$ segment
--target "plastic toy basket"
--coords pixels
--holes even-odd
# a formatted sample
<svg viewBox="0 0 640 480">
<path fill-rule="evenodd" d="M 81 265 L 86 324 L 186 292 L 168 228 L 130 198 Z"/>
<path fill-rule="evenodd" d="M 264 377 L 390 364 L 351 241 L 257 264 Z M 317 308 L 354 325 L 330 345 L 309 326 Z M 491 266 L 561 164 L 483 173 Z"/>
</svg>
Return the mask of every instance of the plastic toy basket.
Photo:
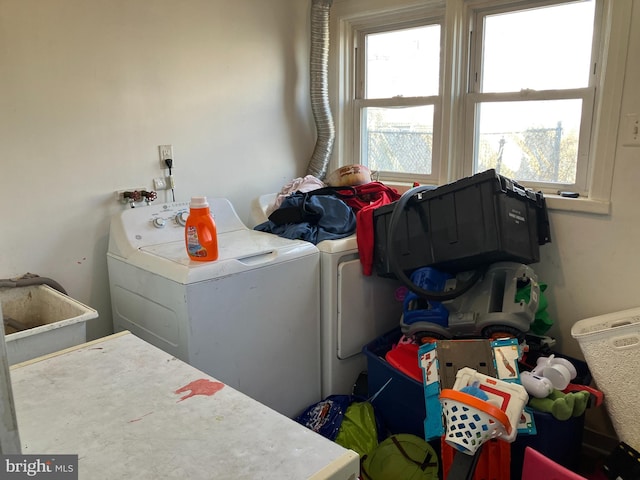
<svg viewBox="0 0 640 480">
<path fill-rule="evenodd" d="M 474 455 L 483 443 L 493 438 L 510 436 L 512 431 L 511 423 L 508 416 L 503 411 L 491 404 L 472 395 L 454 389 L 443 389 L 440 394 L 440 401 L 442 406 L 446 424 L 445 441 L 459 451 L 468 455 Z"/>
</svg>

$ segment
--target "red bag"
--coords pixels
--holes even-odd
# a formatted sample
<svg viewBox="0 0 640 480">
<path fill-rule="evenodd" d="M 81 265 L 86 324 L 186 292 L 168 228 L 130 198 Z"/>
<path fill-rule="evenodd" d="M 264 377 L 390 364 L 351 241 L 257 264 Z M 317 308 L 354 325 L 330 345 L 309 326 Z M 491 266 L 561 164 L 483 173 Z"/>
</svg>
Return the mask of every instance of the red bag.
<svg viewBox="0 0 640 480">
<path fill-rule="evenodd" d="M 379 207 L 397 200 L 402 196 L 397 190 L 380 182 L 374 181 L 362 185 L 339 187 L 326 187 L 309 192 L 308 195 L 331 194 L 336 195 L 356 212 L 356 229 L 358 250 L 363 274 L 367 276 L 372 275 L 374 255 L 374 242 L 373 211 Z"/>
<path fill-rule="evenodd" d="M 341 191 L 340 194 L 344 195 L 343 200 L 357 212 L 366 207 L 370 206 L 375 203 L 377 207 L 394 201 L 400 198 L 400 194 L 393 188 L 387 186 L 380 182 L 370 182 L 368 183 L 347 188 L 352 192 Z"/>
<path fill-rule="evenodd" d="M 396 189 L 387 186 L 379 182 L 372 182 L 354 187 L 356 193 L 353 198 L 343 200 L 356 211 L 356 226 L 357 242 L 363 275 L 369 276 L 372 275 L 374 255 L 374 236 L 373 213 L 375 209 L 384 205 L 398 200 L 401 196 Z"/>
</svg>

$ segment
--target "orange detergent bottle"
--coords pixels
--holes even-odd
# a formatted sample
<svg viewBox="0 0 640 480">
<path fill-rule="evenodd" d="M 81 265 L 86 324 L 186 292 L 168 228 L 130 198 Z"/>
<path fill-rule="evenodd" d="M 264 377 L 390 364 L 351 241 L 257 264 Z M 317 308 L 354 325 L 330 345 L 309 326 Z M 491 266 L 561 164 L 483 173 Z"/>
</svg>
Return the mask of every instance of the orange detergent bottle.
<svg viewBox="0 0 640 480">
<path fill-rule="evenodd" d="M 210 211 L 208 202 L 206 197 L 192 197 L 190 204 L 190 212 L 185 225 L 185 240 L 187 252 L 191 260 L 198 261 L 215 261 L 218 257 L 218 252 L 217 231 L 214 219 Z"/>
</svg>

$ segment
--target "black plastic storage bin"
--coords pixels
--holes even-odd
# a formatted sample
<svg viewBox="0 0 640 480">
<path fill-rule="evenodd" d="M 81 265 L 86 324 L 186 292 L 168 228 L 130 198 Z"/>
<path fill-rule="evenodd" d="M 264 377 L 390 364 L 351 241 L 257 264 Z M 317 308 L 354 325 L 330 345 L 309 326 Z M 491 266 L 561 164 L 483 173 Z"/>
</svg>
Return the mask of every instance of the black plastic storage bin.
<svg viewBox="0 0 640 480">
<path fill-rule="evenodd" d="M 386 353 L 396 344 L 402 335 L 400 329 L 396 328 L 364 346 L 363 351 L 367 360 L 367 370 L 368 392 L 369 397 L 374 396 L 383 386 L 384 388 L 372 402 L 389 434 L 408 433 L 424 438 L 424 423 L 426 411 L 423 384 L 408 376 L 391 365 L 385 359 Z"/>
<path fill-rule="evenodd" d="M 640 478 L 640 452 L 623 442 L 620 442 L 604 463 L 603 469 L 607 479 L 614 480 L 636 480 Z"/>
<path fill-rule="evenodd" d="M 545 200 L 542 193 L 527 189 L 492 169 L 414 196 L 407 201 L 405 209 L 400 214 L 396 230 L 393 234 L 393 245 L 389 244 L 388 239 L 391 216 L 397 201 L 374 210 L 374 264 L 377 274 L 383 276 L 395 276 L 389 262 L 388 255 L 392 248 L 401 269 L 407 273 L 421 267 L 431 266 L 450 273 L 456 273 L 470 270 L 499 261 L 512 261 L 527 264 L 539 262 L 539 245 L 550 242 L 550 232 Z"/>
</svg>

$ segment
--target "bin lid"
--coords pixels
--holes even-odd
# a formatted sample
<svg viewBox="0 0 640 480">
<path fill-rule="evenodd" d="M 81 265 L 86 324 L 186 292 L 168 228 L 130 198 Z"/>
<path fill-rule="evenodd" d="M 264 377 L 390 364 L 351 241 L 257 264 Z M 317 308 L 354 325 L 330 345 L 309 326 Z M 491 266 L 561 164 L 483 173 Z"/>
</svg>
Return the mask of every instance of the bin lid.
<svg viewBox="0 0 640 480">
<path fill-rule="evenodd" d="M 638 307 L 580 320 L 574 324 L 571 330 L 571 335 L 579 341 L 586 338 L 609 333 L 613 334 L 631 329 L 638 329 L 640 326 L 640 307 Z"/>
</svg>

